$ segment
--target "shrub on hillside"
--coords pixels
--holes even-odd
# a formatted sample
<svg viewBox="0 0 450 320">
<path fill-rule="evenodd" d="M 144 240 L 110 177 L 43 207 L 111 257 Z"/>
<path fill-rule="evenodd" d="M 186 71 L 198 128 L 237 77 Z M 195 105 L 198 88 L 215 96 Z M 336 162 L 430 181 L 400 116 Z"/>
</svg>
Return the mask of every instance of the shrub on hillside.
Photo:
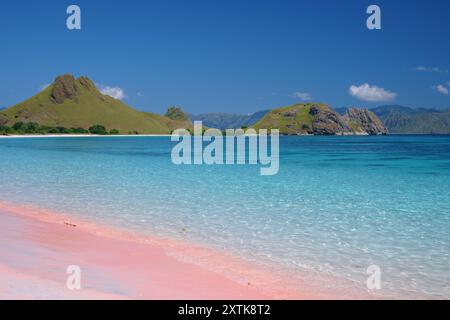
<svg viewBox="0 0 450 320">
<path fill-rule="evenodd" d="M 94 125 L 89 128 L 89 132 L 92 134 L 103 135 L 109 134 L 108 133 L 105 127 L 101 125 Z"/>
</svg>

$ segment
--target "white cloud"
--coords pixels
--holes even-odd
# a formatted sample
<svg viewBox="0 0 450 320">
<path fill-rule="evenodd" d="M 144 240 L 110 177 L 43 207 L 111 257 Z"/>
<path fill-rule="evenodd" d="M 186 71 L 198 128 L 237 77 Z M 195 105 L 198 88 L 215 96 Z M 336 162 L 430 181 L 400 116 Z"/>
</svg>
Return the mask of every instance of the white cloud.
<svg viewBox="0 0 450 320">
<path fill-rule="evenodd" d="M 436 91 L 444 95 L 448 95 L 449 93 L 449 89 L 447 88 L 443 85 L 440 84 L 434 87 Z"/>
<path fill-rule="evenodd" d="M 298 98 L 302 100 L 303 101 L 307 101 L 312 100 L 312 98 L 310 94 L 308 93 L 300 92 L 297 92 L 293 93 L 293 95 L 295 98 Z"/>
<path fill-rule="evenodd" d="M 442 70 L 440 68 L 436 67 L 430 67 L 420 66 L 415 68 L 416 71 L 429 72 L 442 72 Z"/>
<path fill-rule="evenodd" d="M 143 97 L 143 94 L 141 92 L 137 92 L 137 96 L 139 97 Z"/>
<path fill-rule="evenodd" d="M 127 97 L 124 90 L 122 88 L 118 87 L 114 87 L 106 86 L 100 84 L 98 85 L 97 85 L 99 89 L 102 94 L 107 95 L 116 99 L 121 100 L 122 100 Z"/>
<path fill-rule="evenodd" d="M 397 94 L 384 89 L 377 86 L 376 85 L 372 86 L 367 83 L 358 86 L 352 85 L 349 89 L 349 93 L 353 96 L 360 100 L 374 102 L 387 101 L 391 101 L 396 98 Z"/>
<path fill-rule="evenodd" d="M 450 70 L 437 67 L 432 67 L 421 66 L 417 67 L 413 70 L 424 72 L 430 72 L 445 73 L 449 73 L 449 71 Z"/>
<path fill-rule="evenodd" d="M 44 90 L 51 85 L 49 84 L 44 84 L 42 85 L 38 88 L 39 92 L 43 91 Z"/>
</svg>

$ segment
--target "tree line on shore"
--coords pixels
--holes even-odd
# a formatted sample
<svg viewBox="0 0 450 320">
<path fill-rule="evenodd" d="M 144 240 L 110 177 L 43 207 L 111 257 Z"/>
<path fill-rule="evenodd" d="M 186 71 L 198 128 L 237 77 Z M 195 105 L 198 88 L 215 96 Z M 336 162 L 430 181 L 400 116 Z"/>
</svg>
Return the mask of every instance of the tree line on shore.
<svg viewBox="0 0 450 320">
<path fill-rule="evenodd" d="M 88 129 L 80 128 L 67 128 L 60 126 L 53 127 L 51 126 L 39 125 L 38 123 L 32 122 L 25 123 L 23 122 L 16 122 L 13 126 L 0 125 L 0 135 L 29 134 L 39 134 L 43 135 L 48 134 L 84 134 L 107 135 L 115 135 L 119 134 L 119 130 L 115 129 L 108 130 L 102 125 L 97 124 L 92 126 Z M 132 134 L 137 134 L 137 132 L 133 132 Z"/>
</svg>

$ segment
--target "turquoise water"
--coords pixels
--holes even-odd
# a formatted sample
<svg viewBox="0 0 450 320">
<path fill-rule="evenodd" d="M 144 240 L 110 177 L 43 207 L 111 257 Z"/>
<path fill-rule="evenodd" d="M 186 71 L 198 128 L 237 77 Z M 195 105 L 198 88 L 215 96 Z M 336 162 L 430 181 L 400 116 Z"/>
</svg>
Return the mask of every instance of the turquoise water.
<svg viewBox="0 0 450 320">
<path fill-rule="evenodd" d="M 28 204 L 73 214 L 142 232 L 185 239 L 217 249 L 236 252 L 246 259 L 296 272 L 306 272 L 316 279 L 324 274 L 350 280 L 354 287 L 366 291 L 366 268 L 377 264 L 382 270 L 382 288 L 376 293 L 382 296 L 404 298 L 425 297 L 450 298 L 450 136 L 387 136 L 383 137 L 280 137 L 280 172 L 274 176 L 260 176 L 258 166 L 176 166 L 171 163 L 170 152 L 174 144 L 168 137 L 112 137 L 0 139 L 0 174 L 2 181 L 0 201 Z"/>
</svg>

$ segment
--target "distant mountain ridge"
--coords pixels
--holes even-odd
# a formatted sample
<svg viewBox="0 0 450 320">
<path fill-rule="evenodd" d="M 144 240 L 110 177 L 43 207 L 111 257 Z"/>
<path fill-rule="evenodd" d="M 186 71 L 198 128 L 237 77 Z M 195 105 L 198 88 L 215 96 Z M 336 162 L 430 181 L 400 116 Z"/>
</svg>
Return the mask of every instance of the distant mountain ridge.
<svg viewBox="0 0 450 320">
<path fill-rule="evenodd" d="M 248 115 L 239 114 L 221 113 L 212 113 L 193 115 L 195 114 L 188 114 L 189 118 L 194 121 L 202 121 L 204 125 L 211 128 L 215 128 L 223 130 L 228 129 L 246 127 L 250 126 L 254 124 L 264 117 L 270 110 L 264 110 Z"/>
<path fill-rule="evenodd" d="M 395 134 L 450 134 L 450 109 L 436 109 L 414 108 L 397 105 L 385 105 L 370 109 L 370 111 L 374 112 L 388 129 L 390 133 Z M 338 108 L 337 111 L 341 114 L 346 112 L 347 108 Z"/>
<path fill-rule="evenodd" d="M 405 134 L 450 134 L 450 110 L 420 109 L 414 109 L 409 107 L 395 106 L 381 106 L 371 110 L 378 115 L 385 125 L 390 129 L 392 133 Z"/>
</svg>

